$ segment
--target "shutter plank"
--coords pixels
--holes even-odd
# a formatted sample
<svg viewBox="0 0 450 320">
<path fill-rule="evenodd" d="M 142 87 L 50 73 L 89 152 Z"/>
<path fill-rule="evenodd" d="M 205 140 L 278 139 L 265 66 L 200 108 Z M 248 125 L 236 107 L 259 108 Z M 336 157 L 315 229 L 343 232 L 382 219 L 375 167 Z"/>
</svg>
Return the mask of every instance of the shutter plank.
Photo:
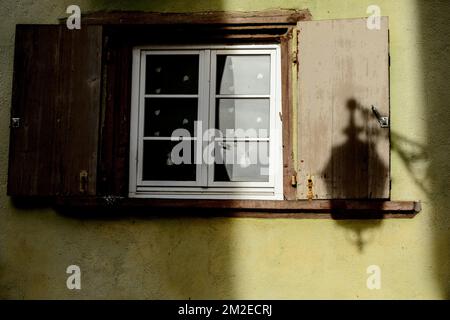
<svg viewBox="0 0 450 320">
<path fill-rule="evenodd" d="M 18 25 L 16 31 L 16 37 L 11 118 L 20 118 L 20 127 L 10 129 L 9 171 L 8 178 L 8 194 L 18 196 L 44 196 L 56 194 L 59 181 L 58 153 L 55 147 L 55 141 L 56 121 L 55 116 L 56 102 L 55 95 L 58 89 L 59 47 L 60 29 L 52 26 L 32 26 Z"/>
<path fill-rule="evenodd" d="M 308 199 L 307 181 L 310 176 L 313 180 L 313 191 L 314 197 L 324 199 L 332 197 L 327 188 L 332 182 L 331 178 L 332 174 L 331 167 L 326 167 L 332 145 L 332 127 L 324 124 L 332 123 L 332 116 L 333 96 L 329 93 L 333 91 L 333 83 L 328 74 L 325 70 L 333 70 L 332 52 L 334 43 L 328 41 L 318 42 L 316 38 L 320 33 L 328 33 L 327 26 L 321 26 L 320 30 L 314 30 L 317 25 L 302 24 L 299 35 L 299 83 L 300 89 L 298 114 L 299 152 L 298 150 L 299 164 L 298 195 L 300 199 Z M 306 92 L 312 94 L 304 94 Z"/>
<path fill-rule="evenodd" d="M 366 26 L 366 19 L 299 22 L 299 86 L 298 131 L 299 176 L 298 199 L 308 199 L 307 179 L 310 174 L 313 179 L 313 193 L 315 199 L 360 199 L 389 198 L 389 129 L 381 128 L 371 110 L 371 106 L 375 105 L 382 115 L 389 115 L 388 18 L 382 18 L 381 30 L 369 30 Z"/>
<path fill-rule="evenodd" d="M 131 75 L 132 57 L 132 46 L 127 39 L 128 33 L 123 33 L 119 30 L 115 28 L 107 28 L 105 36 L 107 42 L 104 48 L 107 52 L 108 60 L 105 64 L 104 71 L 104 76 L 106 96 L 101 123 L 101 137 L 100 146 L 98 183 L 97 188 L 99 194 L 104 195 L 127 196 L 128 192 L 129 150 L 130 128 Z"/>
<path fill-rule="evenodd" d="M 11 128 L 8 185 L 8 194 L 12 196 L 45 196 L 85 194 L 83 195 L 96 195 L 96 175 L 98 140 L 98 128 L 100 104 L 101 46 L 101 26 L 89 26 L 79 30 L 69 30 L 63 25 L 18 25 L 16 31 L 14 74 L 11 116 L 20 118 L 21 125 L 17 128 Z M 80 192 L 80 179 L 79 174 L 82 169 L 88 171 L 88 182 L 85 192 Z"/>
<path fill-rule="evenodd" d="M 79 30 L 63 30 L 61 42 L 61 97 L 60 110 L 64 123 L 65 132 L 62 144 L 61 164 L 62 188 L 64 195 L 77 195 L 81 194 L 96 195 L 98 141 L 101 97 L 101 74 L 102 30 L 101 26 L 85 26 Z M 87 181 L 84 192 L 80 190 L 80 174 L 83 170 L 87 172 Z"/>
</svg>

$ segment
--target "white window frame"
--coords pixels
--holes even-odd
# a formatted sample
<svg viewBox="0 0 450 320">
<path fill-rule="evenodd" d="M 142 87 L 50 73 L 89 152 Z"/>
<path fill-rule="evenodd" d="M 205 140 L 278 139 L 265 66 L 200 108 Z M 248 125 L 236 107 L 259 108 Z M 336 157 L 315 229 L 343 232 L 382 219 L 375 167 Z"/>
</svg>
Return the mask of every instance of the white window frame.
<svg viewBox="0 0 450 320">
<path fill-rule="evenodd" d="M 202 45 L 200 46 L 142 46 L 133 48 L 131 113 L 130 126 L 130 146 L 129 197 L 150 198 L 198 199 L 241 199 L 264 200 L 283 200 L 282 183 L 282 131 L 281 114 L 281 61 L 279 45 Z M 145 56 L 154 54 L 199 54 L 199 90 L 198 95 L 167 95 L 171 97 L 198 97 L 198 120 L 213 126 L 215 119 L 216 87 L 216 55 L 221 54 L 235 54 L 239 55 L 264 54 L 271 55 L 271 70 L 270 95 L 263 96 L 270 99 L 269 182 L 222 182 L 214 181 L 214 165 L 197 164 L 196 181 L 142 181 L 142 174 L 143 138 L 145 98 L 154 96 L 145 94 Z M 163 140 L 163 138 L 144 138 L 148 140 Z M 203 150 L 208 141 L 204 141 L 201 150 Z M 195 153 L 199 149 L 194 141 Z M 260 99 L 263 95 L 251 96 Z M 166 95 L 154 95 L 162 98 Z M 209 86 L 201 85 L 209 82 Z"/>
</svg>

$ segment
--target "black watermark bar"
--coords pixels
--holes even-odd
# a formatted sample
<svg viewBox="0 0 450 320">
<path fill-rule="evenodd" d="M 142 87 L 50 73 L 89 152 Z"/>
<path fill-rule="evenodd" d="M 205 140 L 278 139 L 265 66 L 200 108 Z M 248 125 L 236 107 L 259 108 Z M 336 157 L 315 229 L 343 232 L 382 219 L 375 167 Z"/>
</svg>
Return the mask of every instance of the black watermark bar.
<svg viewBox="0 0 450 320">
<path fill-rule="evenodd" d="M 4 301 L 0 304 L 4 313 L 9 309 L 17 316 L 27 313 L 34 317 L 40 314 L 47 316 L 56 316 L 60 318 L 74 318 L 82 319 L 87 317 L 98 316 L 104 318 L 111 315 L 115 318 L 134 319 L 266 319 L 302 319 L 315 318 L 343 316 L 347 318 L 362 318 L 368 315 L 372 318 L 391 316 L 395 314 L 404 317 L 411 315 L 426 314 L 432 309 L 434 314 L 440 310 L 448 310 L 448 301 L 385 301 L 353 300 L 339 301 L 331 300 L 327 301 L 287 300 L 165 300 L 138 301 L 124 300 L 119 301 L 109 300 L 87 300 L 81 301 L 77 300 L 29 301 Z"/>
</svg>

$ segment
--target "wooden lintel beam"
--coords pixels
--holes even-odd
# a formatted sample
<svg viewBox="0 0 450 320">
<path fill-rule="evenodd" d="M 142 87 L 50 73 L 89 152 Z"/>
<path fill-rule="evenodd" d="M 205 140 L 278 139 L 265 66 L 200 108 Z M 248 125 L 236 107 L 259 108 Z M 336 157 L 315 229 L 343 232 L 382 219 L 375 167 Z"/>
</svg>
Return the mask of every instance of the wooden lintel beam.
<svg viewBox="0 0 450 320">
<path fill-rule="evenodd" d="M 221 24 L 228 25 L 251 24 L 291 24 L 295 25 L 298 21 L 305 20 L 311 20 L 311 15 L 309 10 L 271 10 L 248 12 L 216 11 L 205 12 L 179 13 L 146 12 L 128 11 L 105 11 L 89 13 L 81 16 L 82 24 L 115 25 L 130 25 L 141 24 L 156 25 L 160 24 L 164 25 L 183 24 Z M 65 24 L 66 18 L 62 18 L 60 22 Z"/>
</svg>

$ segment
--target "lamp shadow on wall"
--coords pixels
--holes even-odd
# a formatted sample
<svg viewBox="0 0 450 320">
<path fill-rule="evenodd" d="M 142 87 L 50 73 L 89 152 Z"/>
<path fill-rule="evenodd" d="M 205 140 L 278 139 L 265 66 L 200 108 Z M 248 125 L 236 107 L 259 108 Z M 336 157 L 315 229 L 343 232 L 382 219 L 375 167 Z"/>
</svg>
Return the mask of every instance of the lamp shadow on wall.
<svg viewBox="0 0 450 320">
<path fill-rule="evenodd" d="M 369 134 L 365 126 L 360 124 L 367 123 L 372 115 L 370 108 L 363 106 L 353 98 L 348 100 L 341 112 L 348 114 L 348 122 L 342 132 L 345 136 L 345 140 L 342 144 L 333 146 L 327 163 L 322 172 L 323 177 L 331 174 L 332 179 L 325 179 L 327 194 L 333 199 L 372 199 L 383 194 L 388 174 L 388 166 L 381 160 L 376 151 L 376 142 L 383 137 L 376 135 L 377 130 L 370 133 L 372 139 L 368 139 Z M 332 216 L 338 225 L 346 230 L 346 238 L 357 247 L 358 251 L 362 254 L 365 246 L 375 239 L 374 229 L 379 228 L 383 222 L 383 213 L 375 208 L 370 212 L 358 213 L 358 221 L 352 220 L 352 215 L 340 209 L 339 200 L 331 200 Z M 372 179 L 376 179 L 376 183 L 372 183 Z"/>
<path fill-rule="evenodd" d="M 436 282 L 440 289 L 443 298 L 450 299 L 450 203 L 449 199 L 450 181 L 450 167 L 449 163 L 450 147 L 449 141 L 450 133 L 450 92 L 449 88 L 450 70 L 450 57 L 449 53 L 450 41 L 450 28 L 448 21 L 450 14 L 450 4 L 446 1 L 426 1 L 416 0 L 416 8 L 419 21 L 418 50 L 421 60 L 421 65 L 417 69 L 421 70 L 422 80 L 422 99 L 421 103 L 426 127 L 426 146 L 409 142 L 405 144 L 414 152 L 398 153 L 413 176 L 417 170 L 414 164 L 422 158 L 427 164 L 421 176 L 415 175 L 415 182 L 423 190 L 427 197 L 425 204 L 432 228 L 428 229 L 432 232 L 433 246 L 430 250 L 434 258 L 433 270 Z M 399 145 L 401 141 L 400 136 L 394 137 L 394 141 Z"/>
</svg>

